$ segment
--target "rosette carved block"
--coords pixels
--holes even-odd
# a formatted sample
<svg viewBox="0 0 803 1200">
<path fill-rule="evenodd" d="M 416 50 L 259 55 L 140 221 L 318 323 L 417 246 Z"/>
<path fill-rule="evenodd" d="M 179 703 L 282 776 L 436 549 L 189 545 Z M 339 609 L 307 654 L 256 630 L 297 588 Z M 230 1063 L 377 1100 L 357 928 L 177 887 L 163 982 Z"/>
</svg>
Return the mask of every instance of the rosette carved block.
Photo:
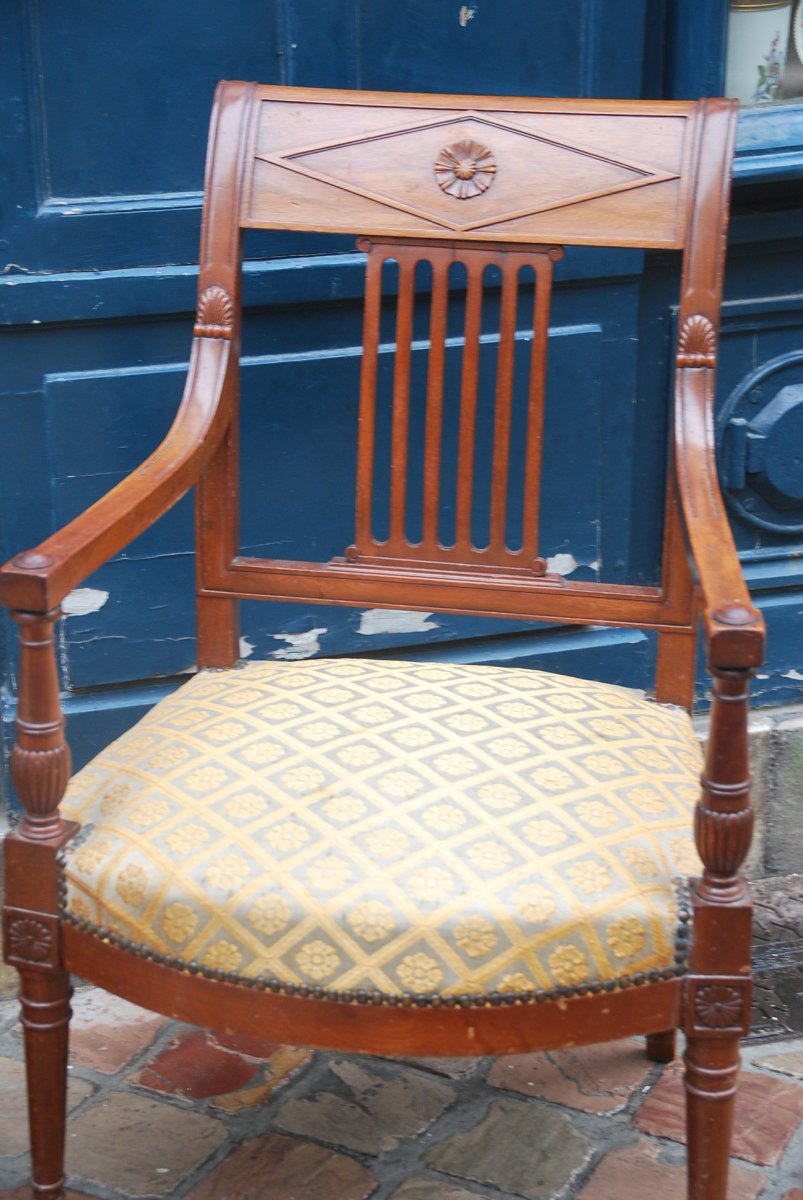
<svg viewBox="0 0 803 1200">
<path fill-rule="evenodd" d="M 686 1031 L 688 1035 L 741 1035 L 749 1032 L 750 999 L 751 980 L 738 976 L 688 976 L 686 983 Z"/>
<path fill-rule="evenodd" d="M 60 966 L 59 948 L 60 942 L 60 927 L 58 917 L 7 906 L 3 912 L 4 942 L 4 958 L 10 964 L 20 968 L 55 970 Z"/>
<path fill-rule="evenodd" d="M 59 614 L 57 610 L 46 614 L 15 613 L 14 618 L 20 627 L 20 694 L 16 723 L 17 739 L 11 755 L 12 778 L 25 810 L 20 832 L 23 837 L 34 840 L 48 840 L 59 835 L 62 827 L 58 807 L 70 776 L 71 754 L 64 737 L 64 719 L 59 698 L 59 684 L 55 653 L 54 625 Z"/>
</svg>

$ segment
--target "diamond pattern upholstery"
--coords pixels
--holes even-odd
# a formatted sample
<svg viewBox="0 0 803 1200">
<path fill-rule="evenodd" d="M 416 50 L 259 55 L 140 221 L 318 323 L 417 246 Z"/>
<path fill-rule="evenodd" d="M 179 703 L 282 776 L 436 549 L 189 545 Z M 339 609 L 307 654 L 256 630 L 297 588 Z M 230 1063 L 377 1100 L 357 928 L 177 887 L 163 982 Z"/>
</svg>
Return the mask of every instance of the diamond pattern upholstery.
<svg viewBox="0 0 803 1200">
<path fill-rule="evenodd" d="M 701 755 L 688 716 L 618 687 L 521 669 L 346 659 L 252 663 L 230 671 L 202 672 L 157 707 L 72 779 L 62 812 L 87 827 L 66 858 L 66 907 L 71 919 L 110 929 L 139 947 L 240 977 L 345 989 L 454 995 L 572 986 L 673 966 L 676 913 L 673 878 L 699 869 L 691 832 Z"/>
</svg>

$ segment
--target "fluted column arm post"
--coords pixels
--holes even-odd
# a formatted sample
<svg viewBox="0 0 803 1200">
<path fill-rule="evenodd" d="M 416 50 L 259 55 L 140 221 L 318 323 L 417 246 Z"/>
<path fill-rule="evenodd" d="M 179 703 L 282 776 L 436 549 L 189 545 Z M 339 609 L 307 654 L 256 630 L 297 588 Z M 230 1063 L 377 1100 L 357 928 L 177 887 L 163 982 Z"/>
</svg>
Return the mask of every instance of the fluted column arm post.
<svg viewBox="0 0 803 1200">
<path fill-rule="evenodd" d="M 59 608 L 43 613 L 13 612 L 12 616 L 19 626 L 20 657 L 19 694 L 16 728 L 17 737 L 11 756 L 11 769 L 13 782 L 24 808 L 24 815 L 19 833 L 22 838 L 39 842 L 57 840 L 63 835 L 63 823 L 59 814 L 59 804 L 66 788 L 71 768 L 71 755 L 64 736 L 65 719 L 61 708 L 56 653 L 55 623 L 60 615 Z"/>
</svg>

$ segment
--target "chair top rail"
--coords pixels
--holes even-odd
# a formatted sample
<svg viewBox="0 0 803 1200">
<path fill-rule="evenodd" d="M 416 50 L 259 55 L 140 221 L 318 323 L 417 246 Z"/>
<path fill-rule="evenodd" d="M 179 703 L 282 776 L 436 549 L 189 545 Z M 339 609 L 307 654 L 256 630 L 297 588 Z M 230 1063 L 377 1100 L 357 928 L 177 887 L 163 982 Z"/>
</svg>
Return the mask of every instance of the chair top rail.
<svg viewBox="0 0 803 1200">
<path fill-rule="evenodd" d="M 246 155 L 241 221 L 244 226 L 448 239 L 679 248 L 687 240 L 691 162 L 701 105 L 690 102 L 631 102 L 452 96 L 260 87 L 254 92 L 254 112 Z"/>
</svg>

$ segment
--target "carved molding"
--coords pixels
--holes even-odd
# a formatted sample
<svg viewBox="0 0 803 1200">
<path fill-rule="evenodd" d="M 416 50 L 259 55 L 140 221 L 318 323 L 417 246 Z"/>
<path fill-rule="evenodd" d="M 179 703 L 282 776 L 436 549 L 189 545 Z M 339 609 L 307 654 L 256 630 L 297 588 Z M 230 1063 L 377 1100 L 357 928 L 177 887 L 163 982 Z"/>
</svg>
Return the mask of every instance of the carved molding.
<svg viewBox="0 0 803 1200">
<path fill-rule="evenodd" d="M 64 738 L 64 716 L 61 709 L 54 626 L 60 612 L 56 609 L 46 613 L 13 612 L 12 616 L 19 626 L 20 661 L 19 674 L 19 704 L 15 723 L 17 739 L 11 755 L 11 773 L 25 811 L 20 833 L 27 840 L 49 840 L 59 835 L 61 828 L 58 806 L 69 779 L 71 764 L 70 750 Z"/>
<path fill-rule="evenodd" d="M 51 970 L 60 970 L 59 919 L 53 915 L 6 907 L 3 912 L 4 926 L 4 955 L 8 963 L 20 967 L 32 967 Z"/>
<path fill-rule="evenodd" d="M 66 743 L 45 749 L 27 749 L 16 743 L 11 752 L 11 769 L 14 785 L 23 801 L 26 812 L 35 821 L 37 817 L 43 820 L 53 815 L 65 791 L 71 772 L 71 757 L 69 748 Z"/>
<path fill-rule="evenodd" d="M 444 147 L 437 156 L 434 168 L 438 185 L 447 194 L 461 200 L 468 200 L 488 190 L 494 179 L 497 169 L 496 160 L 491 150 L 470 138 Z"/>
<path fill-rule="evenodd" d="M 712 322 L 706 317 L 700 314 L 692 314 L 685 319 L 681 328 L 678 343 L 677 366 L 682 367 L 701 367 L 714 368 L 716 360 L 716 334 Z"/>
<path fill-rule="evenodd" d="M 197 313 L 197 320 L 193 331 L 195 336 L 231 339 L 234 313 L 234 307 L 232 299 L 228 292 L 220 285 L 211 285 L 204 290 L 199 299 Z"/>
<path fill-rule="evenodd" d="M 749 806 L 734 812 L 719 811 L 701 802 L 695 809 L 695 835 L 698 852 L 707 870 L 719 877 L 732 877 L 737 873 L 750 848 L 754 821 L 754 810 Z M 746 795 L 749 783 L 744 788 L 741 795 Z M 716 794 L 713 786 L 711 791 Z"/>
<path fill-rule="evenodd" d="M 749 1010 L 750 980 L 742 977 L 688 977 L 687 985 L 686 1028 L 689 1033 L 725 1034 L 746 1033 L 749 1029 Z"/>
</svg>

